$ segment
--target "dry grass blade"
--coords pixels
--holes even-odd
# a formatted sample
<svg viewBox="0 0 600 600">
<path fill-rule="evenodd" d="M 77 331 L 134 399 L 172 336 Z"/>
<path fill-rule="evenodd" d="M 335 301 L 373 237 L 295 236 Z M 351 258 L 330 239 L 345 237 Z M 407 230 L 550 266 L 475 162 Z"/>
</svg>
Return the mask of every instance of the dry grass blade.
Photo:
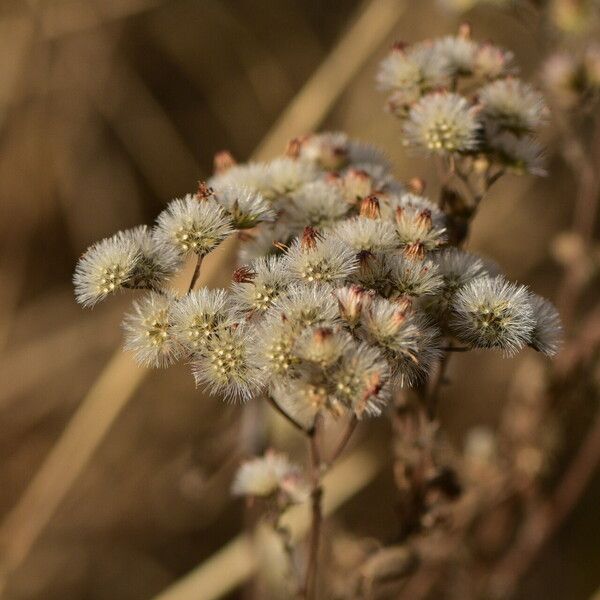
<svg viewBox="0 0 600 600">
<path fill-rule="evenodd" d="M 257 567 L 256 555 L 253 551 L 252 544 L 247 534 L 241 534 L 222 548 L 203 564 L 157 596 L 154 600 L 189 600 L 199 598 L 203 600 L 215 600 L 232 591 L 252 575 Z M 384 459 L 371 448 L 361 447 L 340 462 L 324 477 L 324 515 L 330 515 L 372 481 L 381 470 L 384 464 Z M 307 532 L 310 522 L 310 509 L 308 505 L 293 507 L 283 518 L 283 524 L 288 527 L 294 539 L 302 538 Z"/>
<path fill-rule="evenodd" d="M 3 556 L 0 565 L 0 577 L 4 577 L 22 563 L 63 500 L 120 413 L 145 378 L 145 371 L 138 368 L 118 350 L 111 359 L 82 402 L 61 436 L 31 481 L 17 504 L 0 525 L 0 545 Z M 373 52 L 391 31 L 403 11 L 404 3 L 394 0 L 371 0 L 315 73 L 308 81 L 254 153 L 254 158 L 266 158 L 274 149 L 281 150 L 290 137 L 317 127 L 347 85 Z M 232 257 L 236 244 L 232 241 L 223 245 L 207 263 L 202 279 L 205 284 L 210 284 L 216 274 L 222 276 L 223 267 Z"/>
</svg>

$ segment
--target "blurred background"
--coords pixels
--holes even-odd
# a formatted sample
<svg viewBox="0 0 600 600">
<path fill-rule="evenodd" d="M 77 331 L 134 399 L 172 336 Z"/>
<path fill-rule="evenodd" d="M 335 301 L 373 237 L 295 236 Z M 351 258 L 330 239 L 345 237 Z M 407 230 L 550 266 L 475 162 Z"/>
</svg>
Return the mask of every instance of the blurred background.
<svg viewBox="0 0 600 600">
<path fill-rule="evenodd" d="M 430 0 L 395 2 L 394 18 L 374 30 L 367 49 L 357 42 L 339 47 L 368 3 L 346 0 L 5 0 L 0 5 L 0 597 L 7 599 L 144 599 L 153 597 L 235 536 L 243 526 L 242 504 L 229 498 L 228 488 L 240 454 L 241 407 L 221 404 L 197 391 L 185 365 L 146 374 L 119 357 L 120 317 L 130 301 L 121 295 L 89 312 L 75 304 L 70 282 L 75 262 L 88 245 L 114 231 L 152 220 L 170 199 L 195 189 L 198 181 L 211 173 L 213 154 L 226 148 L 245 162 L 332 54 L 356 66 L 336 89 L 301 99 L 309 117 L 304 128 L 339 129 L 384 148 L 401 178 L 436 179 L 426 163 L 403 152 L 398 123 L 383 110 L 383 99 L 373 85 L 376 66 L 394 40 L 414 41 L 456 31 L 460 18 Z M 555 236 L 570 225 L 574 181 L 558 155 L 556 131 L 550 126 L 544 131 L 550 177 L 506 177 L 492 190 L 475 222 L 469 247 L 498 262 L 509 277 L 526 283 L 536 292 L 554 299 L 561 271 L 552 254 Z M 526 579 L 522 598 L 553 600 L 589 598 L 600 583 L 600 480 L 598 476 Z M 456 357 L 442 404 L 442 419 L 454 444 L 461 445 L 465 431 L 480 423 L 493 427 L 511 387 L 534 376 L 529 350 L 510 360 L 488 352 Z M 536 78 L 546 45 L 527 10 L 510 13 L 482 6 L 468 13 L 476 39 L 489 39 L 514 51 L 525 76 Z M 383 540 L 394 525 L 392 474 L 388 467 L 335 517 L 358 533 Z M 566 396 L 565 436 L 556 460 L 565 460 L 595 408 L 588 389 Z M 386 444 L 389 425 L 378 423 L 368 426 Z M 282 151 L 287 137 L 308 132 L 304 129 L 274 138 Z"/>
</svg>

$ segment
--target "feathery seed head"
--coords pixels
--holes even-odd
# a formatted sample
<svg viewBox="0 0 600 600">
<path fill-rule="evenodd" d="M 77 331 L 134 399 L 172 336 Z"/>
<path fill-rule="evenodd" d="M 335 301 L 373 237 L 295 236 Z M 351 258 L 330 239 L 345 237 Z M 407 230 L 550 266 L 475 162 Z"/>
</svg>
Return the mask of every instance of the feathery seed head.
<svg viewBox="0 0 600 600">
<path fill-rule="evenodd" d="M 340 186 L 326 180 L 317 180 L 303 186 L 292 195 L 291 201 L 284 209 L 288 216 L 292 227 L 298 230 L 307 225 L 314 227 L 327 227 L 343 217 L 349 211 L 350 206 L 345 200 Z"/>
<path fill-rule="evenodd" d="M 404 124 L 404 132 L 407 144 L 438 154 L 444 154 L 458 152 L 466 152 L 476 148 L 479 125 L 477 118 L 477 108 L 469 105 L 466 99 L 458 94 L 447 92 L 435 92 L 425 96 L 411 108 L 407 119 Z"/>
<path fill-rule="evenodd" d="M 377 190 L 373 179 L 366 170 L 353 167 L 347 170 L 343 175 L 340 181 L 343 190 L 343 194 L 346 201 L 351 204 L 357 204 L 364 198 L 372 194 Z"/>
<path fill-rule="evenodd" d="M 389 222 L 367 218 L 361 216 L 353 219 L 349 219 L 341 222 L 332 230 L 332 235 L 353 249 L 356 253 L 367 252 L 372 253 L 382 251 L 388 251 L 398 246 L 398 241 L 394 226 Z"/>
<path fill-rule="evenodd" d="M 547 175 L 544 165 L 544 152 L 542 146 L 529 136 L 518 136 L 508 131 L 502 133 L 490 136 L 490 144 L 497 154 L 500 162 L 510 171 L 517 174 L 522 174 L 529 173 L 533 175 L 542 176 Z"/>
<path fill-rule="evenodd" d="M 417 101 L 423 93 L 444 85 L 448 82 L 448 65 L 446 56 L 436 51 L 434 45 L 425 42 L 412 46 L 395 45 L 390 53 L 380 64 L 377 79 L 380 89 L 393 92 L 390 98 L 390 108 L 400 116 L 405 115 L 407 107 Z"/>
<path fill-rule="evenodd" d="M 512 52 L 503 49 L 489 43 L 484 43 L 478 47 L 474 59 L 473 71 L 476 76 L 482 79 L 486 79 L 491 80 L 508 75 L 517 69 L 512 65 L 514 57 Z"/>
<path fill-rule="evenodd" d="M 128 286 L 135 288 L 157 289 L 182 265 L 182 257 L 173 247 L 161 245 L 155 237 L 153 231 L 146 226 L 142 225 L 116 234 L 119 239 L 132 241 L 138 249 L 138 255 Z"/>
<path fill-rule="evenodd" d="M 136 360 L 139 364 L 148 367 L 167 367 L 174 363 L 181 355 L 181 347 L 173 329 L 172 311 L 175 301 L 174 297 L 156 292 L 150 292 L 139 301 L 134 301 L 133 306 L 134 311 L 126 316 L 123 325 L 125 333 L 125 349 L 134 352 Z"/>
<path fill-rule="evenodd" d="M 322 237 L 318 236 L 313 228 L 305 228 L 302 239 L 294 241 L 283 259 L 292 276 L 298 280 L 310 283 L 336 283 L 344 280 L 357 269 L 357 260 L 354 252 L 348 245 L 336 237 L 327 234 Z"/>
<path fill-rule="evenodd" d="M 360 320 L 363 308 L 368 306 L 374 294 L 357 285 L 353 285 L 342 288 L 338 288 L 334 293 L 338 300 L 340 314 L 343 320 L 347 322 L 351 327 L 355 327 Z"/>
<path fill-rule="evenodd" d="M 308 429 L 313 425 L 317 414 L 325 409 L 336 417 L 344 413 L 344 407 L 340 406 L 331 395 L 330 386 L 323 382 L 315 383 L 302 376 L 276 383 L 273 389 L 272 396 L 279 405 L 298 422 Z"/>
<path fill-rule="evenodd" d="M 534 311 L 530 299 L 530 295 L 526 288 L 506 281 L 501 275 L 494 278 L 486 277 L 478 277 L 458 291 L 452 304 L 451 326 L 457 338 L 474 347 L 485 348 L 500 348 L 508 355 L 513 354 L 530 342 L 535 324 Z"/>
<path fill-rule="evenodd" d="M 365 415 L 378 415 L 389 399 L 389 386 L 387 386 L 390 374 L 388 365 L 379 350 L 364 343 L 353 342 L 343 356 L 339 364 L 333 371 L 331 375 L 335 398 L 343 405 L 350 409 L 359 418 Z"/>
<path fill-rule="evenodd" d="M 184 198 L 173 200 L 157 219 L 156 238 L 160 243 L 177 249 L 180 254 L 195 254 L 201 256 L 208 254 L 227 237 L 233 232 L 231 220 L 220 205 L 212 196 L 199 202 L 194 195 L 189 195 Z"/>
<path fill-rule="evenodd" d="M 442 276 L 444 285 L 443 294 L 451 296 L 462 287 L 475 279 L 488 275 L 488 271 L 483 261 L 478 257 L 462 250 L 455 248 L 449 248 L 441 251 L 434 256 L 434 260 L 438 267 L 440 275 Z"/>
<path fill-rule="evenodd" d="M 351 342 L 352 338 L 347 332 L 329 327 L 318 326 L 313 328 L 306 329 L 299 337 L 295 347 L 295 352 L 297 356 L 303 360 L 315 364 L 322 368 L 328 367 L 337 362 Z"/>
<path fill-rule="evenodd" d="M 209 180 L 208 184 L 215 189 L 227 187 L 237 187 L 246 188 L 260 194 L 268 201 L 272 201 L 274 197 L 268 165 L 264 163 L 251 162 L 244 164 L 235 164 L 223 171 L 217 171 L 215 175 Z"/>
<path fill-rule="evenodd" d="M 294 352 L 294 345 L 299 331 L 294 326 L 294 322 L 272 316 L 263 321 L 257 331 L 256 344 L 252 351 L 254 362 L 263 373 L 264 377 L 276 382 L 281 379 L 290 377 L 295 374 L 300 361 Z"/>
<path fill-rule="evenodd" d="M 304 160 L 285 157 L 274 159 L 268 165 L 268 171 L 270 179 L 270 185 L 275 197 L 280 196 L 286 196 L 296 191 L 303 185 L 315 180 L 319 174 L 314 164 Z"/>
<path fill-rule="evenodd" d="M 494 81 L 481 88 L 479 92 L 479 100 L 481 104 L 481 116 L 491 127 L 511 132 L 517 135 L 534 132 L 544 121 L 547 111 L 542 95 L 531 86 L 516 78 L 509 77 Z"/>
<path fill-rule="evenodd" d="M 237 311 L 244 313 L 249 312 L 263 313 L 272 305 L 275 300 L 289 285 L 290 277 L 281 260 L 273 256 L 260 258 L 252 262 L 250 267 L 243 267 L 237 270 L 238 275 L 237 282 L 234 277 L 234 284 L 232 288 L 232 299 Z M 242 271 L 249 274 L 243 276 Z"/>
<path fill-rule="evenodd" d="M 446 36 L 435 41 L 433 51 L 441 56 L 440 60 L 445 63 L 445 70 L 448 75 L 452 77 L 469 75 L 473 73 L 478 48 L 477 44 L 467 37 L 459 35 L 460 36 Z"/>
<path fill-rule="evenodd" d="M 536 350 L 548 356 L 553 356 L 557 353 L 561 343 L 563 333 L 560 318 L 558 312 L 552 303 L 546 299 L 535 294 L 530 294 L 530 302 L 533 308 L 533 312 L 535 323 L 531 337 L 530 346 Z"/>
<path fill-rule="evenodd" d="M 73 279 L 77 301 L 85 307 L 92 307 L 98 302 L 117 291 L 129 285 L 135 272 L 140 256 L 139 246 L 131 237 L 117 234 L 111 238 L 107 238 L 91 246 L 78 261 Z"/>
<path fill-rule="evenodd" d="M 229 296 L 225 290 L 210 290 L 206 288 L 192 291 L 174 304 L 172 317 L 175 331 L 180 342 L 191 351 L 199 351 L 206 347 L 212 337 L 219 334 L 224 330 L 232 326 L 231 306 Z"/>
<path fill-rule="evenodd" d="M 435 250 L 445 242 L 445 228 L 440 228 L 434 227 L 432 211 L 427 208 L 416 210 L 411 210 L 401 206 L 397 206 L 395 216 L 397 237 L 399 244 L 407 258 L 419 259 L 423 259 L 426 253 Z"/>
<path fill-rule="evenodd" d="M 406 296 L 415 298 L 438 293 L 442 287 L 443 283 L 436 264 L 429 260 L 424 260 L 417 258 L 411 258 L 403 256 L 393 256 L 390 262 L 390 283 L 393 296 Z"/>
<path fill-rule="evenodd" d="M 228 214 L 235 229 L 241 230 L 255 227 L 258 223 L 266 221 L 274 221 L 276 216 L 273 210 L 264 199 L 260 193 L 245 187 L 227 185 L 215 188 L 215 198 Z"/>
<path fill-rule="evenodd" d="M 261 457 L 256 457 L 245 462 L 240 466 L 235 476 L 232 486 L 232 494 L 242 496 L 267 497 L 283 492 L 289 501 L 296 502 L 301 502 L 308 497 L 308 487 L 302 479 L 300 468 L 296 465 L 290 462 L 286 455 L 270 450 Z M 291 490 L 295 492 L 290 494 Z"/>
<path fill-rule="evenodd" d="M 322 284 L 311 285 L 293 284 L 277 298 L 267 314 L 275 316 L 280 320 L 284 318 L 290 326 L 296 329 L 317 324 L 334 325 L 339 319 L 336 300 L 330 287 Z"/>
<path fill-rule="evenodd" d="M 211 394 L 223 396 L 225 401 L 244 401 L 248 400 L 258 393 L 263 384 L 260 378 L 260 373 L 256 366 L 250 362 L 250 350 L 253 344 L 251 337 L 247 329 L 240 325 L 221 329 L 218 334 L 210 337 L 192 364 L 192 369 L 197 385 L 205 385 Z"/>
</svg>

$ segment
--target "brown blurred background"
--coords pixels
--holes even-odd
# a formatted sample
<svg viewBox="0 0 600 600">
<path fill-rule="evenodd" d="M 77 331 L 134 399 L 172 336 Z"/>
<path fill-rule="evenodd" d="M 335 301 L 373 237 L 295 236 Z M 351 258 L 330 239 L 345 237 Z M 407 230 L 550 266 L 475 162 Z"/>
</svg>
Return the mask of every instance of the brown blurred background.
<svg viewBox="0 0 600 600">
<path fill-rule="evenodd" d="M 7 550 L 2 558 L 18 568 L 1 582 L 3 599 L 149 599 L 231 539 L 243 527 L 241 504 L 228 499 L 228 486 L 234 469 L 242 409 L 201 396 L 184 365 L 149 375 L 128 393 L 130 365 L 120 366 L 109 396 L 124 399 L 113 417 L 101 407 L 75 431 L 85 445 L 87 426 L 100 428 L 97 447 L 68 486 L 70 463 L 51 453 L 82 402 L 86 401 L 120 343 L 120 317 L 129 299 L 119 296 L 89 312 L 74 303 L 70 278 L 77 258 L 93 241 L 141 222 L 150 223 L 169 199 L 194 189 L 198 180 L 210 174 L 213 154 L 224 148 L 245 161 L 343 36 L 365 4 L 356 0 L 3 0 L 0 6 L 0 508 L 0 541 Z M 550 176 L 545 179 L 507 177 L 495 188 L 475 221 L 470 247 L 497 261 L 510 277 L 529 284 L 534 291 L 553 297 L 560 270 L 551 257 L 550 242 L 570 221 L 572 181 L 556 154 L 554 131 L 545 130 Z M 340 129 L 381 146 L 392 158 L 400 179 L 418 175 L 432 181 L 435 175 L 423 161 L 408 157 L 399 144 L 399 124 L 382 110 L 383 98 L 374 88 L 374 68 L 391 42 L 397 38 L 412 41 L 456 30 L 458 19 L 429 0 L 398 1 L 398 20 L 390 34 L 375 42 L 377 48 L 324 112 L 321 129 Z M 597 477 L 567 524 L 541 557 L 526 583 L 523 598 L 553 600 L 588 598 L 600 582 L 600 482 Z M 454 382 L 443 400 L 443 420 L 457 445 L 468 428 L 481 422 L 492 427 L 515 377 L 527 380 L 527 352 L 509 361 L 489 352 L 457 357 L 451 375 Z M 535 77 L 544 50 L 543 41 L 531 31 L 528 12 L 510 16 L 489 8 L 469 13 L 476 39 L 490 39 L 513 50 L 527 75 Z M 384 539 L 395 518 L 387 502 L 394 486 L 388 469 L 340 514 L 356 531 Z M 592 411 L 584 395 L 574 394 L 563 451 L 565 455 Z M 41 466 L 52 476 L 28 488 Z M 385 440 L 387 426 L 375 423 L 373 430 Z M 76 438 L 66 449 L 77 455 Z"/>
</svg>

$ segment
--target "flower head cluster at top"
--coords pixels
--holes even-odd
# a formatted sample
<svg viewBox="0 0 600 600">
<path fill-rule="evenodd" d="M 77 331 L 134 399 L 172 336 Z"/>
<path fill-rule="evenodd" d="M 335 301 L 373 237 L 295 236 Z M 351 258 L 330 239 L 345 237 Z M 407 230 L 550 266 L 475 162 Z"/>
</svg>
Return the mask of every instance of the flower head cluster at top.
<svg viewBox="0 0 600 600">
<path fill-rule="evenodd" d="M 445 157 L 462 160 L 461 169 L 468 173 L 472 170 L 529 172 L 540 175 L 543 171 L 541 148 L 532 136 L 545 118 L 547 110 L 542 97 L 535 89 L 517 77 L 512 53 L 489 43 L 480 44 L 471 39 L 469 26 L 463 25 L 457 36 L 448 36 L 411 45 L 396 44 L 381 64 L 377 79 L 381 89 L 389 92 L 387 108 L 402 121 L 406 145 Z"/>
<path fill-rule="evenodd" d="M 509 355 L 527 345 L 548 354 L 555 353 L 560 327 L 556 311 L 547 301 L 504 279 L 492 265 L 462 250 L 446 247 L 446 216 L 436 205 L 394 180 L 387 160 L 375 149 L 338 133 L 326 133 L 293 140 L 283 156 L 266 163 L 235 164 L 230 157 L 219 156 L 217 173 L 195 194 L 172 201 L 158 217 L 154 228 L 141 227 L 118 234 L 91 247 L 80 260 L 74 277 L 78 301 L 89 307 L 122 288 L 144 289 L 124 323 L 127 346 L 145 366 L 167 366 L 178 360 L 190 361 L 196 382 L 232 401 L 268 394 L 295 419 L 309 427 L 319 411 L 360 416 L 379 414 L 395 388 L 417 384 L 429 374 L 445 344 L 456 343 L 475 348 L 499 348 Z M 169 277 L 180 268 L 186 255 L 202 257 L 235 231 L 241 232 L 241 263 L 228 290 L 202 289 L 179 295 L 168 285 Z"/>
</svg>

